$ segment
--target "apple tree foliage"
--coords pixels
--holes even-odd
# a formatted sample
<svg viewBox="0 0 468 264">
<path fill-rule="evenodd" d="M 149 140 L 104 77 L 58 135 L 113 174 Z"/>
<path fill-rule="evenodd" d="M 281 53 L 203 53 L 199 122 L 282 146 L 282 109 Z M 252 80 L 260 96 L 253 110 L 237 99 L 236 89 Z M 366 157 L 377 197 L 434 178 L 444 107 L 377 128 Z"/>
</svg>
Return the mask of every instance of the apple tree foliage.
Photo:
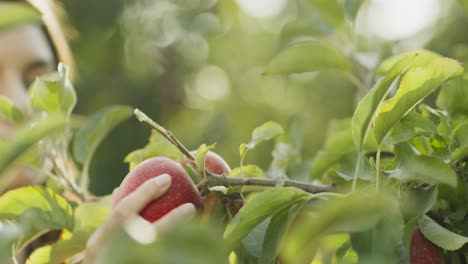
<svg viewBox="0 0 468 264">
<path fill-rule="evenodd" d="M 282 125 L 271 120 L 254 128 L 251 138 L 239 143 L 239 162 L 228 175 L 214 175 L 204 170 L 204 157 L 208 150 L 217 150 L 210 142 L 201 142 L 193 166 L 187 169 L 205 197 L 214 192 L 218 199 L 193 219 L 158 237 L 157 241 L 144 245 L 133 240 L 125 230 L 119 230 L 100 252 L 101 263 L 384 263 L 409 263 L 409 246 L 413 232 L 417 227 L 425 237 L 443 250 L 448 263 L 466 263 L 468 238 L 467 209 L 468 112 L 465 104 L 468 93 L 468 79 L 461 62 L 424 49 L 406 51 L 383 59 L 371 73 L 371 80 L 365 79 L 352 51 L 334 43 L 333 35 L 324 30 L 324 25 L 332 27 L 338 23 L 353 23 L 361 1 L 307 1 L 324 15 L 316 21 L 298 19 L 284 26 L 280 34 L 286 44 L 264 66 L 263 77 L 326 71 L 345 76 L 363 92 L 354 112 L 349 118 L 331 121 L 322 148 L 309 163 L 302 153 L 305 118 L 299 116 Z M 45 184 L 14 189 L 0 195 L 0 260 L 13 259 L 40 236 L 54 230 L 61 230 L 59 240 L 35 249 L 26 263 L 80 263 L 88 238 L 105 219 L 110 209 L 110 196 L 95 196 L 89 190 L 89 167 L 98 146 L 110 131 L 129 118 L 134 118 L 132 106 L 109 106 L 87 117 L 72 114 L 77 99 L 65 65 L 59 65 L 57 72 L 38 78 L 29 89 L 31 118 L 25 118 L 8 98 L 0 97 L 0 116 L 20 128 L 11 139 L 0 142 L 0 188 L 4 186 L 11 172 L 20 167 L 26 167 L 47 178 Z M 125 160 L 131 168 L 145 159 L 154 156 L 164 156 L 177 160 L 185 156 L 183 141 L 136 110 L 135 114 L 142 122 L 152 124 L 153 130 L 146 146 L 129 153 Z M 265 171 L 255 164 L 244 164 L 245 156 L 256 154 L 256 147 L 266 141 L 274 141 L 270 167 Z M 230 9 L 223 5 L 223 13 Z"/>
</svg>

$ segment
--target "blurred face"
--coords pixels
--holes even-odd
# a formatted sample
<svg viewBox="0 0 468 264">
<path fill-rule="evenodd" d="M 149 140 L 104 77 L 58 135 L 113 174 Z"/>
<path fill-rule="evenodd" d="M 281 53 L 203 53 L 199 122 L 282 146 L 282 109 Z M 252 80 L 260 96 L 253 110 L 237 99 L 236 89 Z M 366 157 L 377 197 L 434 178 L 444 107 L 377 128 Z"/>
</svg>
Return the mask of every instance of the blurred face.
<svg viewBox="0 0 468 264">
<path fill-rule="evenodd" d="M 38 25 L 20 25 L 0 32 L 0 94 L 10 99 L 22 110 L 26 113 L 28 109 L 27 89 L 37 76 L 52 71 L 55 67 L 54 56 L 46 37 L 44 33 Z M 11 133 L 11 128 L 4 122 L 0 124 L 0 137 L 4 137 Z"/>
<path fill-rule="evenodd" d="M 55 61 L 53 53 L 45 34 L 38 25 L 21 25 L 12 27 L 0 32 L 0 95 L 5 96 L 15 103 L 18 108 L 27 114 L 28 108 L 28 104 L 27 89 L 37 76 L 52 71 L 55 67 Z M 24 185 L 37 183 L 39 180 L 31 170 L 25 169 L 12 170 L 10 177 L 12 181 L 8 186 L 9 189 Z M 14 127 L 0 119 L 0 138 L 5 138 L 14 134 Z"/>
</svg>

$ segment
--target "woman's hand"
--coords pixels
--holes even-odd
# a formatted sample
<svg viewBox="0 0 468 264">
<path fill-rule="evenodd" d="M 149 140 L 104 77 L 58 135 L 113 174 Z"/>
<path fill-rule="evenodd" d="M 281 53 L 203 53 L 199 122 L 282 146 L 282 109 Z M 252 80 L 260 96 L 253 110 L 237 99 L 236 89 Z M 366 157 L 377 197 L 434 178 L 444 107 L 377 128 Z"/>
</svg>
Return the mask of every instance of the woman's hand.
<svg viewBox="0 0 468 264">
<path fill-rule="evenodd" d="M 154 223 L 150 223 L 142 218 L 138 214 L 149 202 L 160 197 L 167 191 L 171 184 L 171 176 L 164 174 L 145 182 L 138 188 L 119 202 L 116 207 L 112 209 L 104 222 L 88 240 L 85 255 L 84 263 L 91 264 L 96 262 L 97 255 L 102 249 L 103 245 L 111 239 L 112 235 L 118 228 L 123 227 L 133 238 L 142 243 L 149 243 L 155 240 L 158 233 L 166 231 L 176 223 L 195 214 L 195 208 L 193 204 L 188 203 L 180 206 L 170 212 L 162 218 Z M 135 232 L 135 229 L 139 229 L 140 232 Z M 112 193 L 115 194 L 117 189 Z"/>
</svg>

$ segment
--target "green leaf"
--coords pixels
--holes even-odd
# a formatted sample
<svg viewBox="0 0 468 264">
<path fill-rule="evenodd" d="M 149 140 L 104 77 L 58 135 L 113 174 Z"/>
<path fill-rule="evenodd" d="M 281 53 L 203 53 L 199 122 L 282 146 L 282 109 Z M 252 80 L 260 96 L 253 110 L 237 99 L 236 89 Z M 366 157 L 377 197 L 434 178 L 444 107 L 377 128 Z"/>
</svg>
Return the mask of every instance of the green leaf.
<svg viewBox="0 0 468 264">
<path fill-rule="evenodd" d="M 29 91 L 30 102 L 33 113 L 38 114 L 42 112 L 51 113 L 62 113 L 70 115 L 75 105 L 77 100 L 75 91 L 69 79 L 69 70 L 64 64 L 59 64 L 57 72 L 48 74 L 36 79 Z"/>
<path fill-rule="evenodd" d="M 3 30 L 8 27 L 9 27 L 21 24 L 29 24 L 33 23 L 33 24 L 37 23 L 38 24 L 42 23 L 41 14 L 38 10 L 34 9 L 30 4 L 19 2 L 0 2 L 0 29 Z"/>
<path fill-rule="evenodd" d="M 381 219 L 376 225 L 369 230 L 362 232 L 351 234 L 351 243 L 353 248 L 359 256 L 359 263 L 380 263 L 385 264 L 400 263 L 399 254 L 399 247 L 403 244 L 402 239 L 404 227 L 404 221 L 401 215 L 400 215 L 396 209 L 394 212 Z"/>
<path fill-rule="evenodd" d="M 302 208 L 305 202 L 302 202 L 284 209 L 275 214 L 271 219 L 267 228 L 264 239 L 262 244 L 263 246 L 258 264 L 266 264 L 273 263 L 274 259 L 278 256 L 281 242 L 288 229 L 290 225 L 297 215 Z"/>
<path fill-rule="evenodd" d="M 109 132 L 116 126 L 131 116 L 133 111 L 130 107 L 124 106 L 109 106 L 93 114 L 77 132 L 73 142 L 73 153 L 76 160 L 81 163 L 84 163 L 92 157 L 97 147 Z"/>
<path fill-rule="evenodd" d="M 6 223 L 0 222 L 0 260 L 2 262 L 6 260 L 6 258 L 11 256 L 13 251 L 12 252 L 13 245 L 16 240 L 20 235 L 21 231 L 20 227 L 16 224 Z"/>
<path fill-rule="evenodd" d="M 229 176 L 233 177 L 237 177 L 256 178 L 260 178 L 265 177 L 265 173 L 261 168 L 256 165 L 243 165 L 245 166 L 233 168 L 229 173 Z"/>
<path fill-rule="evenodd" d="M 277 141 L 272 152 L 273 159 L 270 165 L 268 172 L 269 177 L 278 179 L 283 178 L 287 178 L 286 171 L 287 173 L 288 166 L 297 155 L 297 149 L 291 144 L 280 141 Z"/>
<path fill-rule="evenodd" d="M 342 9 L 339 4 L 339 1 L 317 0 L 309 0 L 307 1 L 315 11 L 314 16 L 318 16 L 320 20 L 316 23 L 325 24 L 332 30 L 336 30 L 340 28 L 344 22 L 344 18 Z"/>
<path fill-rule="evenodd" d="M 362 149 L 364 142 L 370 131 L 370 128 L 373 123 L 377 113 L 377 109 L 381 106 L 391 87 L 392 83 L 402 74 L 411 68 L 426 64 L 439 56 L 434 53 L 426 51 L 412 51 L 414 52 L 405 53 L 396 57 L 391 58 L 383 62 L 380 67 L 378 72 L 386 73 L 384 77 L 369 91 L 359 103 L 352 117 L 352 128 L 354 141 L 358 149 Z"/>
<path fill-rule="evenodd" d="M 220 234 L 218 234 L 217 229 L 212 226 L 199 224 L 192 221 L 180 225 L 168 232 L 161 234 L 155 242 L 147 245 L 139 244 L 123 232 L 115 232 L 115 234 L 109 241 L 109 243 L 103 245 L 97 263 L 127 264 L 132 263 L 150 264 L 153 263 L 176 264 L 186 263 L 195 264 L 229 264 L 228 257 L 229 252 L 225 250 L 225 245 Z M 125 254 L 116 254 L 116 252 L 125 252 Z"/>
<path fill-rule="evenodd" d="M 163 136 L 158 132 L 156 130 L 152 130 L 149 142 L 146 146 L 140 149 L 133 151 L 126 156 L 124 160 L 125 162 L 129 163 L 130 170 L 143 161 L 149 158 L 157 156 L 162 156 L 170 158 L 176 160 L 183 157 L 183 155 L 177 147 L 176 147 Z"/>
<path fill-rule="evenodd" d="M 462 236 L 451 231 L 443 227 L 433 220 L 427 216 L 423 216 L 419 221 L 419 227 L 421 232 L 425 237 L 438 246 L 446 250 L 452 251 L 457 250 L 461 247 L 468 242 L 468 237 Z"/>
<path fill-rule="evenodd" d="M 52 245 L 48 245 L 35 250 L 27 260 L 26 264 L 58 264 L 62 263 L 69 258 L 85 250 L 87 241 L 97 228 L 102 225 L 108 214 L 110 209 L 109 206 L 99 202 L 88 202 L 80 204 L 76 207 L 74 215 L 74 228 L 72 233 L 70 233 L 71 237 L 60 240 Z"/>
<path fill-rule="evenodd" d="M 293 45 L 279 52 L 270 62 L 266 68 L 265 74 L 269 75 L 280 74 L 286 74 L 310 72 L 325 70 L 337 70 L 347 72 L 352 72 L 352 65 L 349 59 L 340 51 L 329 43 L 325 43 L 318 41 L 310 41 Z"/>
<path fill-rule="evenodd" d="M 208 146 L 206 144 L 202 144 L 197 150 L 196 152 L 195 159 L 196 165 L 199 171 L 201 171 L 204 175 L 205 171 L 205 158 L 208 151 L 212 150 L 215 148 L 215 144 Z"/>
<path fill-rule="evenodd" d="M 358 13 L 360 8 L 365 1 L 366 0 L 342 0 L 341 3 L 343 7 L 345 15 L 346 18 L 351 21 L 354 21 Z"/>
<path fill-rule="evenodd" d="M 70 204 L 63 198 L 49 189 L 38 186 L 30 186 L 11 190 L 0 197 L 0 221 L 16 221 L 21 224 L 22 232 L 19 240 L 16 245 L 17 249 L 20 249 L 36 237 L 48 231 L 64 229 L 72 230 L 74 225 L 73 210 Z"/>
<path fill-rule="evenodd" d="M 464 76 L 456 79 L 443 85 L 439 93 L 436 101 L 436 105 L 441 109 L 447 111 L 450 115 L 464 114 L 468 114 L 468 75 L 465 74 Z"/>
<path fill-rule="evenodd" d="M 455 128 L 453 131 L 453 139 L 455 140 L 459 147 L 468 147 L 468 121 L 465 121 L 463 122 L 457 126 Z"/>
<path fill-rule="evenodd" d="M 284 188 L 275 188 L 267 190 L 256 195 L 243 206 L 225 229 L 224 235 L 229 249 L 234 249 L 243 238 L 255 227 L 270 216 L 283 209 L 293 205 L 300 201 L 309 199 L 311 196 L 307 193 L 299 189 L 291 187 Z"/>
<path fill-rule="evenodd" d="M 416 112 L 412 111 L 405 116 L 400 122 L 398 122 L 392 130 L 390 136 L 389 134 L 389 139 L 392 144 L 395 144 L 410 140 L 411 139 L 418 136 L 428 136 L 434 133 L 437 133 L 437 127 L 431 120 Z"/>
<path fill-rule="evenodd" d="M 283 41 L 287 43 L 292 40 L 296 38 L 309 36 L 313 36 L 315 37 L 320 36 L 324 36 L 325 34 L 324 30 L 320 28 L 317 24 L 312 22 L 300 20 L 295 20 L 288 23 L 283 26 L 280 33 L 280 37 Z"/>
<path fill-rule="evenodd" d="M 311 171 L 313 177 L 318 177 L 322 175 L 332 166 L 338 162 L 346 155 L 355 151 L 355 147 L 353 143 L 353 137 L 352 132 L 350 126 L 348 128 L 342 131 L 332 134 L 329 133 L 327 138 L 325 144 L 324 148 L 318 152 L 313 161 Z"/>
<path fill-rule="evenodd" d="M 23 114 L 20 109 L 16 107 L 14 103 L 9 99 L 6 97 L 0 95 L 0 116 L 2 117 L 9 122 L 15 124 L 21 123 L 25 120 Z"/>
<path fill-rule="evenodd" d="M 307 251 L 323 236 L 330 233 L 341 232 L 355 232 L 367 230 L 373 227 L 385 216 L 390 212 L 394 211 L 397 206 L 395 199 L 383 192 L 377 193 L 369 190 L 360 192 L 357 191 L 351 194 L 341 197 L 331 198 L 316 207 L 318 208 L 313 207 L 305 211 L 300 220 L 291 231 L 289 237 L 287 250 L 284 254 L 285 259 L 290 263 L 309 263 L 310 261 Z"/>
<path fill-rule="evenodd" d="M 65 260 L 85 250 L 87 241 L 91 234 L 83 231 L 74 232 L 71 238 L 64 240 L 60 240 L 52 245 L 47 245 L 39 248 L 34 251 L 30 256 L 26 262 L 26 264 L 58 264 L 65 263 Z"/>
<path fill-rule="evenodd" d="M 240 150 L 241 160 L 244 158 L 248 150 L 251 150 L 255 148 L 257 144 L 261 143 L 262 142 L 270 140 L 284 133 L 284 131 L 280 125 L 274 122 L 270 121 L 254 129 L 252 133 L 252 137 L 249 143 L 245 144 L 241 144 L 239 150 Z"/>
<path fill-rule="evenodd" d="M 461 159 L 467 156 L 468 156 L 468 121 L 465 121 L 460 124 L 454 129 L 450 138 L 451 138 L 456 141 L 457 147 L 453 153 L 452 152 L 451 160 L 454 161 Z"/>
<path fill-rule="evenodd" d="M 6 143 L 1 145 L 0 166 L 0 190 L 1 188 L 1 184 L 6 176 L 4 173 L 7 168 L 24 153 L 40 140 L 57 130 L 65 128 L 68 123 L 64 116 L 49 116 L 51 117 L 33 120 L 19 128 L 19 129 L 15 134 L 13 138 L 9 139 Z"/>
<path fill-rule="evenodd" d="M 374 132 L 378 142 L 382 141 L 392 127 L 400 120 L 415 106 L 442 84 L 450 79 L 458 76 L 463 73 L 463 67 L 459 62 L 448 58 L 438 58 L 426 66 L 411 69 L 403 76 L 396 94 L 390 99 L 386 101 L 379 107 L 375 122 Z"/>
<path fill-rule="evenodd" d="M 415 51 L 411 51 L 399 54 L 386 59 L 380 64 L 376 71 L 375 75 L 379 76 L 380 75 L 385 75 L 389 73 L 395 66 L 403 60 L 404 60 L 409 56 L 415 55 L 419 57 L 421 54 L 424 58 L 422 63 L 418 63 L 418 67 L 426 64 L 430 62 L 434 59 L 440 57 L 438 54 L 428 50 L 413 50 Z"/>
<path fill-rule="evenodd" d="M 265 234 L 271 220 L 271 217 L 269 217 L 256 226 L 247 236 L 243 238 L 242 242 L 244 246 L 251 255 L 256 257 L 259 258 L 262 252 L 262 247 L 265 241 Z"/>
<path fill-rule="evenodd" d="M 270 140 L 284 133 L 284 131 L 280 125 L 274 122 L 270 121 L 269 121 L 258 127 L 253 130 L 251 141 L 245 146 L 249 149 L 253 149 L 258 144 L 262 142 Z"/>
<path fill-rule="evenodd" d="M 400 203 L 400 208 L 403 215 L 406 219 L 412 219 L 418 216 L 426 214 L 432 207 L 436 201 L 438 196 L 438 186 L 431 186 L 424 188 L 413 188 L 403 193 Z"/>
<path fill-rule="evenodd" d="M 90 233 L 94 232 L 105 220 L 110 210 L 109 206 L 102 203 L 96 202 L 86 202 L 88 203 L 83 203 L 78 206 L 75 210 L 74 216 L 75 220 L 75 230 L 82 230 L 87 231 Z"/>
<path fill-rule="evenodd" d="M 414 154 L 406 143 L 402 143 L 395 146 L 395 153 L 400 164 L 399 168 L 390 176 L 404 182 L 411 181 L 421 181 L 430 184 L 446 184 L 454 188 L 457 184 L 457 177 L 454 171 L 441 159 L 433 156 L 423 155 L 418 155 Z"/>
<path fill-rule="evenodd" d="M 403 232 L 403 236 L 402 241 L 403 239 L 403 245 L 407 248 L 409 248 L 411 243 L 412 237 L 416 228 L 417 228 L 418 224 L 419 221 L 422 216 L 418 216 L 406 222 Z"/>
</svg>

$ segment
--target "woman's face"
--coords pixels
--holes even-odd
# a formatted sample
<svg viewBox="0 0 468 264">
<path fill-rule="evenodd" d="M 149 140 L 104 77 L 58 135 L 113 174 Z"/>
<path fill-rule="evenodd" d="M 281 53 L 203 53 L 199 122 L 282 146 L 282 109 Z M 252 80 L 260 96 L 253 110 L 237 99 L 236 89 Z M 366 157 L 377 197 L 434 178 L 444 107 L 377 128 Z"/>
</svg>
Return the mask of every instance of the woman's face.
<svg viewBox="0 0 468 264">
<path fill-rule="evenodd" d="M 7 97 L 19 108 L 26 113 L 28 112 L 28 97 L 27 88 L 34 80 L 38 76 L 51 71 L 55 69 L 55 61 L 53 53 L 45 34 L 40 26 L 31 24 L 12 27 L 0 32 L 0 95 Z M 20 169 L 11 172 L 10 177 L 12 181 L 7 188 L 12 188 L 28 184 L 32 184 L 37 182 L 37 175 L 26 169 Z M 14 127 L 0 118 L 0 139 L 10 136 L 14 133 Z"/>
</svg>

